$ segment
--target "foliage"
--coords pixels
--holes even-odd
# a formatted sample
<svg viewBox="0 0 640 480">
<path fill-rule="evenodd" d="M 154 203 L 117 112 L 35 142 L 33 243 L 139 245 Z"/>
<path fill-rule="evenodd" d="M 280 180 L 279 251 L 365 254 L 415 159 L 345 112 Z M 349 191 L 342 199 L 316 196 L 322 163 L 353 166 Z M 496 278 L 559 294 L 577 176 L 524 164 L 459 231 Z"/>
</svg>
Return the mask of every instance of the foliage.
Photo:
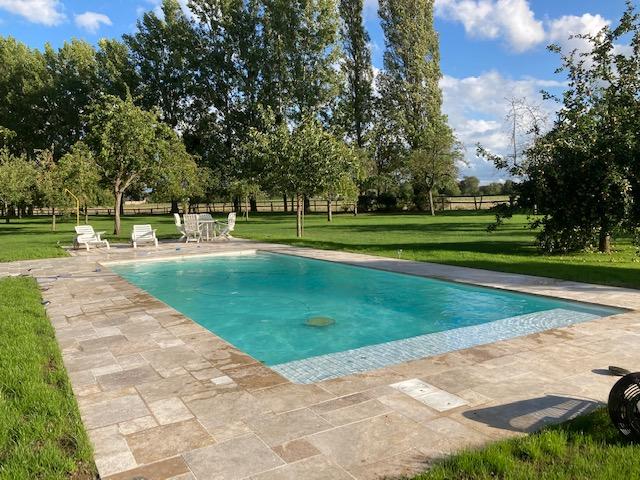
<svg viewBox="0 0 640 480">
<path fill-rule="evenodd" d="M 439 187 L 443 187 L 448 183 L 454 182 L 458 172 L 457 163 L 463 159 L 461 145 L 457 143 L 451 129 L 443 122 L 434 122 L 428 126 L 423 134 L 424 138 L 420 141 L 420 147 L 412 150 L 409 156 L 408 168 L 414 183 L 414 188 L 424 188 L 428 195 L 431 215 L 435 215 L 435 208 L 433 198 L 433 191 Z"/>
<path fill-rule="evenodd" d="M 256 170 L 260 172 L 261 183 L 271 190 L 294 195 L 297 200 L 297 227 L 298 237 L 303 235 L 302 212 L 302 198 L 331 190 L 333 194 L 341 193 L 340 188 L 345 186 L 345 176 L 354 171 L 354 160 L 350 150 L 347 146 L 324 129 L 317 119 L 309 115 L 302 119 L 301 124 L 292 130 L 282 123 L 277 123 L 273 117 L 270 119 L 271 126 L 268 132 L 254 130 L 251 134 L 251 140 L 246 147 L 246 156 L 251 158 Z"/>
<path fill-rule="evenodd" d="M 465 176 L 459 183 L 460 190 L 463 195 L 476 195 L 480 193 L 480 181 L 477 177 L 473 176 Z"/>
<path fill-rule="evenodd" d="M 102 191 L 99 184 L 101 179 L 99 170 L 93 154 L 87 145 L 81 141 L 71 147 L 70 152 L 63 156 L 58 164 L 63 186 L 74 194 L 85 209 L 85 220 L 88 205 L 97 204 Z"/>
<path fill-rule="evenodd" d="M 34 200 L 34 196 L 36 176 L 36 169 L 34 164 L 27 159 L 25 155 L 13 155 L 5 148 L 0 151 L 0 200 L 7 224 L 11 215 L 11 208 L 20 208 L 30 203 Z"/>
<path fill-rule="evenodd" d="M 343 74 L 345 78 L 344 90 L 339 107 L 336 113 L 339 123 L 343 124 L 348 136 L 356 146 L 362 149 L 366 146 L 366 135 L 371 126 L 373 102 L 372 92 L 373 78 L 373 72 L 369 47 L 370 38 L 364 27 L 362 15 L 363 9 L 363 0 L 339 0 L 339 10 L 341 18 L 341 35 L 344 54 L 342 65 Z"/>
<path fill-rule="evenodd" d="M 161 17 L 153 10 L 145 13 L 137 23 L 137 31 L 133 34 L 123 36 L 124 42 L 129 48 L 132 63 L 135 67 L 138 82 L 136 92 L 140 97 L 140 107 L 149 110 L 155 108 L 159 109 L 162 120 L 174 128 L 178 126 L 182 129 L 187 129 L 190 124 L 190 98 L 194 93 L 196 74 L 194 67 L 193 52 L 196 44 L 195 31 L 192 23 L 186 16 L 177 0 L 162 0 L 162 13 Z"/>
<path fill-rule="evenodd" d="M 66 198 L 64 192 L 64 181 L 60 167 L 56 164 L 50 151 L 45 150 L 40 152 L 37 157 L 37 174 L 35 183 L 44 205 L 52 208 L 52 230 L 55 231 L 56 227 L 56 208 L 66 204 Z"/>
<path fill-rule="evenodd" d="M 632 3 L 628 1 L 627 9 L 618 25 L 613 28 L 606 27 L 596 34 L 580 36 L 592 46 L 590 51 L 583 53 L 576 51 L 562 55 L 563 67 L 559 70 L 567 73 L 568 87 L 562 96 L 562 105 L 552 129 L 538 138 L 526 152 L 526 162 L 519 166 L 510 166 L 497 156 L 496 165 L 517 168 L 525 180 L 518 189 L 519 196 L 518 207 L 529 206 L 543 215 L 532 223 L 543 228 L 538 235 L 539 246 L 546 252 L 562 252 L 579 250 L 596 245 L 601 252 L 610 252 L 610 237 L 622 228 L 630 229 L 640 225 L 640 173 L 637 160 L 640 144 L 637 133 L 640 129 L 640 17 Z M 551 51 L 561 53 L 558 46 L 550 46 Z"/>
<path fill-rule="evenodd" d="M 61 357 L 51 324 L 45 313 L 36 282 L 33 278 L 16 277 L 0 280 L 0 383 L 0 479 L 93 479 L 96 475 L 90 443 L 81 421 L 78 409 Z"/>
<path fill-rule="evenodd" d="M 105 96 L 102 101 L 94 105 L 88 118 L 90 133 L 88 140 L 95 152 L 103 181 L 111 188 L 115 198 L 115 217 L 114 234 L 120 234 L 120 208 L 124 193 L 135 184 L 149 186 L 158 181 L 167 191 L 177 188 L 182 188 L 182 177 L 176 173 L 183 169 L 193 171 L 194 166 L 192 158 L 186 153 L 175 133 L 168 125 L 160 121 L 157 113 L 145 111 L 134 105 L 130 97 L 124 100 L 114 96 Z"/>
</svg>

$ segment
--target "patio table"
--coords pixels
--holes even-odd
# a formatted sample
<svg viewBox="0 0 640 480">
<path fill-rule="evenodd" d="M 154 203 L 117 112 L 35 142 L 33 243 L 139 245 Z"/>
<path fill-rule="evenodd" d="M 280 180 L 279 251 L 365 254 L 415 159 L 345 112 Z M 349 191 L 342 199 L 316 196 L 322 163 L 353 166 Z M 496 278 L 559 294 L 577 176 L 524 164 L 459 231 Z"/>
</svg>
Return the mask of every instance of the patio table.
<svg viewBox="0 0 640 480">
<path fill-rule="evenodd" d="M 217 221 L 213 219 L 209 219 L 201 220 L 199 218 L 198 223 L 199 228 L 205 235 L 205 240 L 210 242 L 212 234 L 214 239 L 217 237 Z"/>
</svg>

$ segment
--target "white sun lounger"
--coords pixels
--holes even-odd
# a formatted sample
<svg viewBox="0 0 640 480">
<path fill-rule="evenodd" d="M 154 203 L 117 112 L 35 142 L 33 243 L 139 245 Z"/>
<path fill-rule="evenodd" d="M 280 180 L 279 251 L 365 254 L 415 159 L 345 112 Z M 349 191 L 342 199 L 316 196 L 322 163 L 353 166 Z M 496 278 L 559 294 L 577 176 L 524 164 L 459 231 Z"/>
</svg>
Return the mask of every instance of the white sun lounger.
<svg viewBox="0 0 640 480">
<path fill-rule="evenodd" d="M 99 232 L 95 232 L 92 226 L 88 225 L 81 225 L 75 227 L 76 236 L 74 240 L 74 248 L 78 248 L 83 245 L 89 250 L 91 245 L 100 246 L 106 246 L 107 249 L 110 249 L 109 242 L 100 238 L 105 232 L 103 231 Z"/>
<path fill-rule="evenodd" d="M 156 235 L 156 230 L 152 229 L 151 225 L 147 224 L 141 225 L 134 225 L 131 237 L 131 242 L 134 249 L 136 249 L 139 243 L 153 243 L 157 249 L 158 243 Z"/>
</svg>

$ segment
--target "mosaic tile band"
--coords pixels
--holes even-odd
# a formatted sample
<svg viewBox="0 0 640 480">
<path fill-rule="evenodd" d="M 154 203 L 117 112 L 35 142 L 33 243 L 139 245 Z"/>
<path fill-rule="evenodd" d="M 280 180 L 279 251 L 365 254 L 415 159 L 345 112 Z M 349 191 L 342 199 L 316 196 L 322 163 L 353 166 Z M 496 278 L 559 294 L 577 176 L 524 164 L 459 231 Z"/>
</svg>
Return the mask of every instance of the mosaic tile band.
<svg viewBox="0 0 640 480">
<path fill-rule="evenodd" d="M 444 331 L 320 356 L 274 365 L 270 367 L 294 383 L 307 384 L 371 370 L 409 361 L 526 335 L 550 329 L 598 319 L 598 315 L 561 309 L 554 309 L 512 317 L 483 324 Z"/>
</svg>

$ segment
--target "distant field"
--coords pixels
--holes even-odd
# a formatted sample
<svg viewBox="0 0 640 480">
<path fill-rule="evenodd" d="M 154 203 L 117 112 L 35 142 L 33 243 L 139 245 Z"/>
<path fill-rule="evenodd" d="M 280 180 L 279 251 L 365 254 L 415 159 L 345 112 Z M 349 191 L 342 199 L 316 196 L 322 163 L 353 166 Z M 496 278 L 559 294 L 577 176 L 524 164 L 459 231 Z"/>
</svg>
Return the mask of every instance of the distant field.
<svg viewBox="0 0 640 480">
<path fill-rule="evenodd" d="M 484 269 L 527 274 L 587 282 L 640 288 L 640 259 L 629 238 L 615 238 L 615 252 L 609 255 L 589 252 L 567 255 L 541 255 L 534 245 L 534 233 L 528 228 L 526 216 L 516 216 L 496 232 L 490 233 L 485 229 L 493 220 L 493 216 L 486 212 L 451 211 L 441 213 L 435 217 L 422 214 L 363 214 L 356 217 L 350 214 L 335 215 L 333 223 L 328 223 L 324 215 L 307 215 L 305 223 L 305 239 L 295 239 L 295 219 L 292 215 L 278 214 L 259 214 L 250 216 L 249 223 L 239 218 L 235 234 L 239 237 L 320 248 L 366 253 L 375 255 L 465 266 Z M 39 217 L 14 221 L 8 225 L 0 222 L 0 261 L 61 256 L 67 254 L 56 245 L 71 245 L 74 224 L 70 220 L 58 225 L 58 232 L 49 232 L 49 218 Z M 128 241 L 133 223 L 152 223 L 161 238 L 177 238 L 172 216 L 167 215 L 150 216 L 127 216 L 123 218 L 122 237 L 116 238 L 108 234 L 114 228 L 111 217 L 90 217 L 90 222 L 96 230 L 106 230 L 109 241 Z"/>
</svg>

